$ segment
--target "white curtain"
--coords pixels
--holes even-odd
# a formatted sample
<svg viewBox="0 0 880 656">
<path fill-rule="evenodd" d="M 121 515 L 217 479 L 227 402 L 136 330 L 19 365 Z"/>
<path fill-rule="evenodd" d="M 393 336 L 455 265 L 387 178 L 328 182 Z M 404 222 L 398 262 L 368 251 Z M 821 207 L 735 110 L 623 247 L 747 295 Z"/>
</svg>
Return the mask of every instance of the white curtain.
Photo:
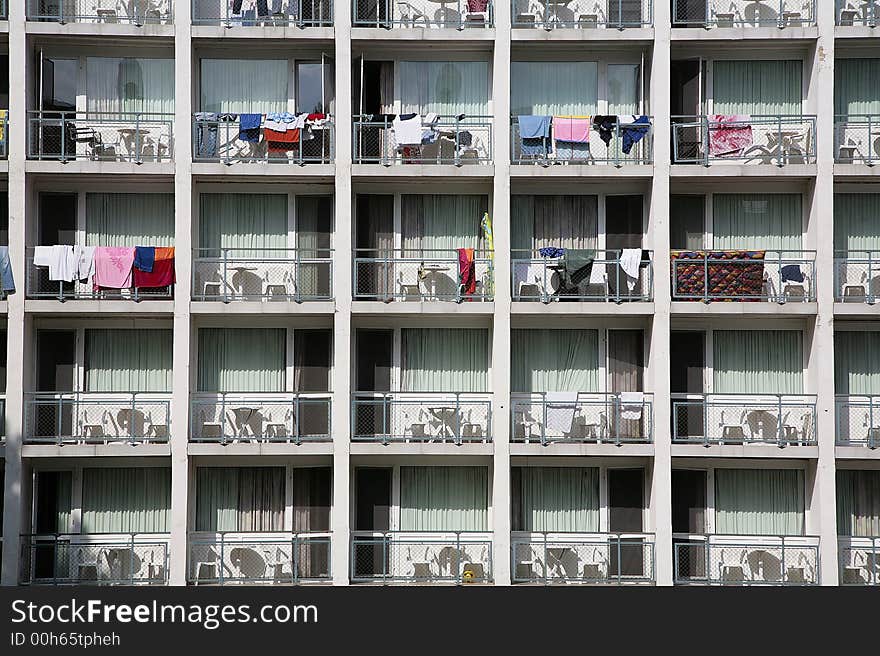
<svg viewBox="0 0 880 656">
<path fill-rule="evenodd" d="M 598 197 L 581 195 L 513 195 L 511 199 L 511 211 L 512 249 L 516 251 L 537 250 L 544 247 L 559 247 L 569 249 L 593 249 L 597 248 L 598 228 Z"/>
<path fill-rule="evenodd" d="M 715 498 L 716 514 L 716 533 L 723 535 L 758 535 L 795 536 L 803 534 L 804 520 L 804 482 L 803 471 L 792 469 L 775 470 L 765 469 L 720 469 L 715 469 L 716 494 Z"/>
<path fill-rule="evenodd" d="M 802 111 L 802 75 L 803 63 L 799 60 L 757 60 L 733 61 L 715 60 L 713 67 L 714 113 L 727 115 L 738 114 L 773 116 L 784 115 L 800 115 Z"/>
<path fill-rule="evenodd" d="M 488 116 L 489 80 L 488 63 L 479 61 L 402 61 L 399 64 L 399 73 L 401 112 L 425 114 L 433 111 L 441 116 L 452 117 L 462 114 L 473 116 Z"/>
<path fill-rule="evenodd" d="M 597 391 L 599 382 L 598 341 L 598 331 L 577 329 L 513 329 L 511 336 L 511 366 L 512 370 L 511 389 L 515 392 L 590 392 Z"/>
<path fill-rule="evenodd" d="M 91 112 L 114 113 L 153 113 L 174 114 L 174 59 L 115 58 L 89 57 L 86 60 L 86 82 L 87 110 Z"/>
<path fill-rule="evenodd" d="M 880 96 L 877 92 L 880 78 L 880 58 L 856 58 L 845 59 L 835 58 L 834 76 L 835 82 L 835 114 L 839 116 L 866 114 L 876 115 L 880 114 Z"/>
<path fill-rule="evenodd" d="M 717 330 L 713 332 L 714 376 L 714 392 L 724 394 L 803 394 L 803 357 L 802 334 L 796 330 Z"/>
<path fill-rule="evenodd" d="M 563 62 L 511 62 L 511 112 L 512 116 L 525 115 L 593 115 L 598 112 L 598 64 L 594 62 Z"/>
<path fill-rule="evenodd" d="M 92 392 L 171 392 L 173 350 L 173 331 L 169 329 L 86 329 L 85 334 L 85 390 Z"/>
<path fill-rule="evenodd" d="M 402 352 L 401 390 L 406 391 L 435 392 L 484 392 L 488 390 L 489 332 L 485 329 L 429 328 L 403 328 L 401 332 Z"/>
<path fill-rule="evenodd" d="M 286 331 L 282 328 L 201 328 L 199 332 L 198 373 L 198 390 L 205 392 L 281 392 L 285 390 L 286 342 Z"/>
<path fill-rule="evenodd" d="M 486 467 L 438 466 L 400 466 L 400 531 L 488 531 L 488 473 Z"/>
<path fill-rule="evenodd" d="M 835 331 L 834 338 L 835 380 L 835 393 L 843 395 L 880 395 L 880 331 Z"/>
<path fill-rule="evenodd" d="M 84 468 L 82 474 L 82 534 L 106 533 L 167 533 L 170 529 L 169 521 L 171 510 L 171 471 L 169 467 L 133 467 L 129 468 Z"/>
<path fill-rule="evenodd" d="M 515 467 L 512 471 L 512 485 L 513 531 L 564 532 L 595 532 L 599 530 L 599 469 L 595 467 Z"/>
<path fill-rule="evenodd" d="M 862 193 L 856 194 L 842 193 L 834 195 L 834 250 L 840 251 L 880 250 L 880 193 Z"/>
<path fill-rule="evenodd" d="M 787 251 L 798 251 L 802 250 L 803 227 L 802 198 L 800 194 L 714 194 L 713 199 L 713 221 L 714 249 L 741 249 Z"/>
<path fill-rule="evenodd" d="M 160 193 L 86 193 L 86 244 L 90 246 L 172 246 L 174 237 L 174 194 Z"/>
<path fill-rule="evenodd" d="M 199 467 L 197 471 L 196 512 L 196 531 L 275 532 L 284 530 L 285 488 L 285 469 L 281 467 Z"/>
<path fill-rule="evenodd" d="M 288 60 L 226 59 L 202 59 L 200 69 L 200 109 L 204 112 L 235 113 L 262 113 L 283 112 L 287 110 L 289 72 L 290 68 Z"/>
<path fill-rule="evenodd" d="M 451 251 L 457 248 L 477 248 L 480 242 L 482 217 L 488 210 L 488 198 L 483 195 L 420 194 L 401 196 L 402 246 L 404 250 L 442 250 Z M 455 253 L 449 252 L 444 255 L 451 256 Z"/>
<path fill-rule="evenodd" d="M 214 193 L 200 195 L 199 231 L 199 249 L 209 249 L 212 255 L 219 256 L 219 248 L 237 249 L 231 257 L 261 257 L 266 254 L 261 249 L 286 248 L 288 235 L 287 194 Z M 202 255 L 208 254 L 203 250 Z"/>
<path fill-rule="evenodd" d="M 608 113 L 616 115 L 634 115 L 639 113 L 641 93 L 640 88 L 640 64 L 608 64 L 607 68 L 608 82 Z"/>
</svg>

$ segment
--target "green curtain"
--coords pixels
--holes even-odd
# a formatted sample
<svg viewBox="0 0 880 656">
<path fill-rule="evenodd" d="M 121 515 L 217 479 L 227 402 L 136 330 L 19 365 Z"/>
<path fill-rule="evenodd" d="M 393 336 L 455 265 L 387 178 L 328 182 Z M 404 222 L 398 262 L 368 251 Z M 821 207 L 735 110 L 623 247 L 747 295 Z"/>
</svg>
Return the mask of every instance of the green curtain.
<svg viewBox="0 0 880 656">
<path fill-rule="evenodd" d="M 415 112 L 423 115 L 429 112 L 434 112 L 447 118 L 453 117 L 463 113 L 472 117 L 488 115 L 489 82 L 488 63 L 484 61 L 399 61 L 399 76 L 401 107 L 401 113 Z"/>
<path fill-rule="evenodd" d="M 488 531 L 488 477 L 487 468 L 478 466 L 401 466 L 400 471 L 400 531 Z"/>
<path fill-rule="evenodd" d="M 640 64 L 608 64 L 607 69 L 608 99 L 608 113 L 618 115 L 634 115 L 639 113 L 640 87 Z"/>
<path fill-rule="evenodd" d="M 788 469 L 780 470 L 758 469 L 715 469 L 715 476 L 715 526 L 716 533 L 723 535 L 802 535 L 804 527 L 804 479 L 802 470 Z"/>
<path fill-rule="evenodd" d="M 482 217 L 488 210 L 488 198 L 484 195 L 421 194 L 401 196 L 402 246 L 404 250 L 450 250 L 460 248 L 475 248 L 479 246 L 481 232 L 480 227 Z"/>
<path fill-rule="evenodd" d="M 200 67 L 200 110 L 204 112 L 235 113 L 262 113 L 283 112 L 287 110 L 288 100 L 289 63 L 287 59 L 265 60 L 225 58 L 227 59 L 202 59 Z"/>
<path fill-rule="evenodd" d="M 515 392 L 591 392 L 599 390 L 598 331 L 577 329 L 513 329 L 511 336 L 511 389 Z"/>
<path fill-rule="evenodd" d="M 525 115 L 595 115 L 598 110 L 598 63 L 589 61 L 569 62 L 555 61 L 557 62 L 511 62 L 511 112 L 512 116 Z"/>
<path fill-rule="evenodd" d="M 36 504 L 36 533 L 58 533 L 63 534 L 71 532 L 72 480 L 72 473 L 69 469 L 65 471 L 42 471 L 37 473 L 36 478 L 37 499 Z"/>
<path fill-rule="evenodd" d="M 296 243 L 300 257 L 304 259 L 330 258 L 332 254 L 330 250 L 331 244 L 333 201 L 331 196 L 297 196 L 295 201 L 296 213 Z M 302 264 L 299 269 L 297 282 L 300 294 L 330 296 L 330 268 L 327 264 Z"/>
<path fill-rule="evenodd" d="M 803 357 L 802 334 L 796 330 L 717 330 L 713 332 L 714 376 L 714 392 L 724 394 L 803 394 Z"/>
<path fill-rule="evenodd" d="M 217 257 L 221 248 L 240 249 L 233 252 L 232 257 L 262 257 L 266 255 L 261 249 L 286 248 L 288 231 L 287 194 L 220 193 L 220 194 L 200 194 L 199 245 L 202 255 Z"/>
<path fill-rule="evenodd" d="M 485 329 L 435 328 L 403 328 L 401 332 L 402 350 L 402 361 L 401 390 L 417 392 L 483 392 L 488 391 L 489 332 Z"/>
<path fill-rule="evenodd" d="M 169 59 L 87 57 L 86 62 L 86 106 L 88 112 L 117 113 L 151 113 L 174 114 L 174 59 Z"/>
<path fill-rule="evenodd" d="M 164 533 L 170 530 L 169 523 L 171 508 L 171 467 L 133 467 L 129 468 L 87 468 L 83 470 L 82 487 L 82 533 Z"/>
<path fill-rule="evenodd" d="M 121 247 L 148 246 L 172 246 L 174 237 L 174 195 L 162 193 L 86 193 L 86 246 L 117 246 Z"/>
<path fill-rule="evenodd" d="M 558 247 L 570 249 L 595 249 L 597 245 L 598 231 L 598 197 L 593 195 L 515 195 L 511 197 L 511 230 L 512 250 L 517 251 L 533 251 L 545 247 Z"/>
<path fill-rule="evenodd" d="M 92 392 L 171 392 L 173 353 L 173 331 L 169 329 L 85 329 L 85 390 Z"/>
<path fill-rule="evenodd" d="M 286 332 L 284 328 L 203 328 L 199 330 L 198 373 L 198 390 L 204 392 L 281 392 L 285 390 Z"/>
<path fill-rule="evenodd" d="M 200 467 L 197 471 L 196 516 L 196 531 L 276 532 L 284 530 L 285 488 L 285 469 L 281 467 Z"/>
<path fill-rule="evenodd" d="M 835 393 L 843 395 L 880 395 L 880 332 L 872 331 L 835 331 L 834 338 L 835 378 Z"/>
<path fill-rule="evenodd" d="M 800 251 L 802 247 L 803 226 L 802 199 L 800 194 L 714 194 L 713 199 L 713 221 L 714 249 L 740 249 L 790 251 Z"/>
<path fill-rule="evenodd" d="M 880 193 L 857 194 L 834 194 L 834 250 L 840 251 L 880 250 Z"/>
<path fill-rule="evenodd" d="M 516 467 L 512 472 L 512 491 L 514 514 L 514 530 L 520 531 L 573 532 L 589 533 L 599 531 L 599 469 L 595 467 Z"/>
<path fill-rule="evenodd" d="M 880 470 L 844 470 L 838 469 L 836 473 L 837 481 L 837 518 L 838 536 L 880 537 Z"/>
<path fill-rule="evenodd" d="M 715 60 L 713 66 L 714 113 L 729 115 L 739 114 L 773 116 L 784 115 L 800 115 L 802 111 L 802 75 L 803 63 L 799 60 L 757 60 L 731 61 Z"/>
<path fill-rule="evenodd" d="M 880 115 L 880 93 L 878 93 L 878 80 L 880 80 L 880 58 L 860 58 L 845 59 L 835 58 L 834 77 L 834 99 L 835 115 L 842 116 L 863 114 Z"/>
</svg>

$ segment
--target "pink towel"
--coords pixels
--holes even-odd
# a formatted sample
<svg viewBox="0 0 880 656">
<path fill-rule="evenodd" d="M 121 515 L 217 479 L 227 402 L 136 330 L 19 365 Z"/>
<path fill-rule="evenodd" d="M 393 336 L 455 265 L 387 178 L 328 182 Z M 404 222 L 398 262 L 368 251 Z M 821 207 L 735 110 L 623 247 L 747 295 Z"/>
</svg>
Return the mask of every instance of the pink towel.
<svg viewBox="0 0 880 656">
<path fill-rule="evenodd" d="M 746 115 L 711 115 L 708 120 L 709 144 L 710 156 L 738 155 L 753 144 L 753 137 L 752 128 L 749 124 L 750 116 Z"/>
<path fill-rule="evenodd" d="M 590 118 L 578 118 L 560 117 L 554 116 L 552 120 L 554 140 L 559 141 L 585 143 L 589 143 L 590 127 Z"/>
<path fill-rule="evenodd" d="M 132 284 L 132 270 L 135 253 L 134 247 L 95 247 L 94 262 L 95 270 L 93 280 L 95 289 L 102 288 L 119 289 L 130 288 Z"/>
</svg>

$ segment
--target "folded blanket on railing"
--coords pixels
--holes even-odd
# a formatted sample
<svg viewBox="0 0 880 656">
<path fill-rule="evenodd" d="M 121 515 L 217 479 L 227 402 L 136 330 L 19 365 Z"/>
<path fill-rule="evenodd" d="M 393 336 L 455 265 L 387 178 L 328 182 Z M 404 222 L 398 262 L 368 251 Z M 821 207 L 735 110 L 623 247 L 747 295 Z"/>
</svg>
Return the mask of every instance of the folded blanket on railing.
<svg viewBox="0 0 880 656">
<path fill-rule="evenodd" d="M 102 288 L 109 289 L 123 289 L 132 287 L 132 273 L 135 251 L 134 247 L 95 247 L 95 272 L 93 280 L 95 290 Z"/>
<path fill-rule="evenodd" d="M 749 115 L 711 115 L 708 120 L 709 155 L 721 157 L 740 154 L 753 144 L 753 136 L 752 127 L 747 123 L 751 120 Z"/>
<path fill-rule="evenodd" d="M 155 256 L 152 271 L 148 272 L 135 268 L 133 272 L 134 282 L 134 288 L 156 288 L 167 287 L 175 283 L 176 279 L 174 262 L 175 254 L 175 247 L 155 247 Z"/>
<path fill-rule="evenodd" d="M 559 141 L 575 143 L 588 143 L 590 136 L 590 117 L 554 116 L 552 120 L 553 136 L 555 141 Z"/>
<path fill-rule="evenodd" d="M 731 251 L 674 251 L 671 255 L 674 277 L 674 296 L 683 297 L 687 300 L 738 301 L 760 301 L 763 294 L 765 251 L 729 250 Z M 692 263 L 676 263 L 675 260 L 692 260 Z"/>
</svg>

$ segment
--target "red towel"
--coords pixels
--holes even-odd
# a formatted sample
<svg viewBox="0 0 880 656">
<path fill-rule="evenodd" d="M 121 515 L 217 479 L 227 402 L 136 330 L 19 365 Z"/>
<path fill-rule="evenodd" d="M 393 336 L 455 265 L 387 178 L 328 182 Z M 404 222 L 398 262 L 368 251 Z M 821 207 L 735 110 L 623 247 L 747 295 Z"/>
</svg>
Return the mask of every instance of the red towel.
<svg viewBox="0 0 880 656">
<path fill-rule="evenodd" d="M 170 286 L 175 283 L 174 247 L 156 247 L 156 251 L 154 264 L 152 272 L 145 272 L 136 268 L 133 270 L 134 276 L 134 288 L 158 288 Z"/>
<path fill-rule="evenodd" d="M 458 248 L 459 275 L 463 295 L 473 295 L 476 291 L 475 265 L 473 248 Z"/>
<path fill-rule="evenodd" d="M 264 129 L 264 136 L 268 144 L 268 150 L 270 154 L 279 154 L 293 149 L 292 144 L 298 143 L 300 139 L 300 129 L 293 129 L 282 132 L 269 129 Z"/>
</svg>

